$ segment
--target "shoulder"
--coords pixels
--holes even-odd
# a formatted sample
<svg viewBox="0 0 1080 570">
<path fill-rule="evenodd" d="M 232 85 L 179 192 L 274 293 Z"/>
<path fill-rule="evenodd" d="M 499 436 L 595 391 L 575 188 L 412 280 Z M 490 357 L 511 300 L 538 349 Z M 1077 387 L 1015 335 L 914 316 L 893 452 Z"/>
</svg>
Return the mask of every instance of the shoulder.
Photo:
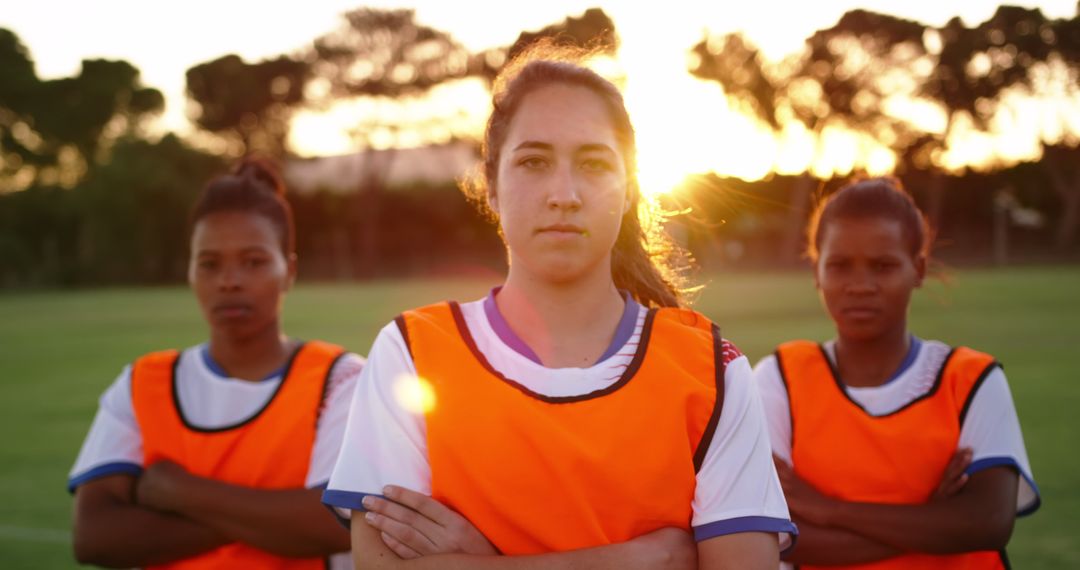
<svg viewBox="0 0 1080 570">
<path fill-rule="evenodd" d="M 332 392 L 349 389 L 349 387 L 354 386 L 365 365 L 366 361 L 363 357 L 351 352 L 345 352 L 336 358 L 329 372 L 327 391 Z"/>
</svg>

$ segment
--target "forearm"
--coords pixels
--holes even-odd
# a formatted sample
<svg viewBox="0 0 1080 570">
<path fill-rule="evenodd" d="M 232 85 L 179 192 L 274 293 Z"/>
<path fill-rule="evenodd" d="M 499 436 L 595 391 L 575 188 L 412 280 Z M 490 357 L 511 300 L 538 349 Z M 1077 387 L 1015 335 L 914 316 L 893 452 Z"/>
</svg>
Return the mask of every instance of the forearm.
<svg viewBox="0 0 1080 570">
<path fill-rule="evenodd" d="M 87 501 L 77 497 L 73 525 L 73 546 L 75 557 L 79 563 L 118 568 L 140 567 L 177 561 L 204 553 L 227 543 L 228 539 L 221 534 L 205 526 L 179 516 L 159 512 L 99 496 Z"/>
<path fill-rule="evenodd" d="M 209 479 L 193 477 L 183 487 L 170 509 L 212 528 L 232 539 L 281 556 L 292 557 L 320 557 L 349 550 L 348 534 L 320 502 L 320 491 L 313 489 L 264 490 L 229 484 Z"/>
<path fill-rule="evenodd" d="M 902 554 L 901 550 L 844 529 L 821 527 L 796 518 L 799 534 L 795 547 L 784 560 L 797 564 L 832 565 L 860 564 L 882 560 Z"/>
<path fill-rule="evenodd" d="M 828 515 L 828 520 L 818 521 L 827 526 L 839 527 L 902 550 L 936 554 L 945 554 L 985 550 L 1000 550 L 1006 545 L 1011 534 L 1014 520 L 1017 479 L 1015 472 L 1007 468 L 992 468 L 975 474 L 960 493 L 948 498 L 917 505 L 892 505 L 838 502 Z"/>
<path fill-rule="evenodd" d="M 434 554 L 411 559 L 402 559 L 389 549 L 380 537 L 378 531 L 365 522 L 362 513 L 354 513 L 352 525 L 352 549 L 355 568 L 361 569 L 423 569 L 538 570 L 616 569 L 689 568 L 693 565 L 687 563 L 686 553 L 692 563 L 693 551 L 687 536 L 687 547 L 683 550 L 673 550 L 660 541 L 650 542 L 656 534 L 622 543 L 565 552 L 515 556 L 453 554 Z"/>
<path fill-rule="evenodd" d="M 984 550 L 1000 550 L 1008 541 L 1012 527 L 1012 515 L 1006 517 L 972 501 L 944 501 L 919 505 L 886 505 L 862 503 L 845 503 L 837 511 L 834 521 L 835 525 L 902 550 L 936 554 L 945 554 Z"/>
</svg>

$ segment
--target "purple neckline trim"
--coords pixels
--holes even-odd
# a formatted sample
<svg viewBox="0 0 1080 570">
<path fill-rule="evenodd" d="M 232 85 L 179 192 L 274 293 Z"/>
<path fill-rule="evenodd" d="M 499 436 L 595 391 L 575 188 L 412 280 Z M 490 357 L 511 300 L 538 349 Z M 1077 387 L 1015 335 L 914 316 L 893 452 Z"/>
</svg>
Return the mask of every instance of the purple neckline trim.
<svg viewBox="0 0 1080 570">
<path fill-rule="evenodd" d="M 511 349 L 539 365 L 543 365 L 542 361 L 530 347 L 514 333 L 499 311 L 495 299 L 502 286 L 493 288 L 483 301 L 485 314 L 490 325 L 501 341 Z M 611 343 L 597 361 L 601 362 L 617 353 L 633 335 L 641 306 L 626 291 L 620 291 L 625 301 L 624 311 L 617 326 L 616 331 Z"/>
</svg>

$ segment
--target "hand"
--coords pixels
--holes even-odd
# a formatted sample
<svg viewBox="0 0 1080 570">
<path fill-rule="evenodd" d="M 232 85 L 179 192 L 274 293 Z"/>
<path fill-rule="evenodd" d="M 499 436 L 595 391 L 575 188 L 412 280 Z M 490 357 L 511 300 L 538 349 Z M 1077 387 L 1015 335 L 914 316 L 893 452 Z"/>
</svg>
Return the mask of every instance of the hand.
<svg viewBox="0 0 1080 570">
<path fill-rule="evenodd" d="M 182 466 L 167 460 L 162 460 L 146 468 L 137 480 L 135 490 L 135 502 L 140 505 L 162 511 L 176 511 L 180 502 L 181 490 L 186 481 L 192 477 Z"/>
<path fill-rule="evenodd" d="M 808 483 L 797 476 L 792 467 L 780 458 L 774 455 L 774 462 L 784 493 L 789 508 L 792 514 L 796 515 L 810 523 L 819 526 L 830 526 L 830 519 L 832 510 L 839 502 L 822 494 Z"/>
<path fill-rule="evenodd" d="M 682 529 L 671 527 L 666 527 L 638 537 L 629 542 L 641 547 L 642 556 L 638 560 L 645 560 L 649 558 L 657 558 L 654 564 L 647 564 L 648 567 L 660 567 L 670 569 L 697 569 L 697 546 L 690 533 Z"/>
<path fill-rule="evenodd" d="M 438 501 L 420 493 L 396 486 L 386 486 L 383 491 L 388 500 L 372 495 L 365 496 L 362 503 L 367 511 L 365 518 L 370 525 L 380 531 L 383 542 L 402 559 L 410 559 L 435 554 L 461 553 L 479 555 L 499 555 L 498 551 L 490 543 L 467 519 Z"/>
<path fill-rule="evenodd" d="M 969 465 L 970 466 L 973 455 L 973 451 L 969 448 L 961 448 L 954 454 L 946 468 L 938 487 L 930 499 L 931 502 L 937 501 L 951 497 L 958 493 L 968 482 L 969 476 L 965 472 Z"/>
</svg>

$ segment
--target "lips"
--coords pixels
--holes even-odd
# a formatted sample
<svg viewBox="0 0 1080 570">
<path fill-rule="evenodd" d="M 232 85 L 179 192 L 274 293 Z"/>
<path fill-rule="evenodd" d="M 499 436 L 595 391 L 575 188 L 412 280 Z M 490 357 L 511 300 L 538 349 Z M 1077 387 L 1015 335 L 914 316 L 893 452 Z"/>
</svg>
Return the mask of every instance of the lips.
<svg viewBox="0 0 1080 570">
<path fill-rule="evenodd" d="M 213 306 L 212 311 L 213 315 L 221 318 L 228 319 L 244 318 L 253 312 L 253 306 L 247 303 L 229 302 L 227 303 L 221 303 Z"/>
<path fill-rule="evenodd" d="M 583 235 L 586 233 L 584 228 L 571 224 L 554 224 L 542 227 L 537 230 L 537 233 L 544 234 L 550 234 Z"/>
<path fill-rule="evenodd" d="M 880 309 L 873 307 L 848 307 L 841 310 L 841 313 L 846 317 L 858 320 L 869 319 L 877 317 L 880 313 Z"/>
</svg>

